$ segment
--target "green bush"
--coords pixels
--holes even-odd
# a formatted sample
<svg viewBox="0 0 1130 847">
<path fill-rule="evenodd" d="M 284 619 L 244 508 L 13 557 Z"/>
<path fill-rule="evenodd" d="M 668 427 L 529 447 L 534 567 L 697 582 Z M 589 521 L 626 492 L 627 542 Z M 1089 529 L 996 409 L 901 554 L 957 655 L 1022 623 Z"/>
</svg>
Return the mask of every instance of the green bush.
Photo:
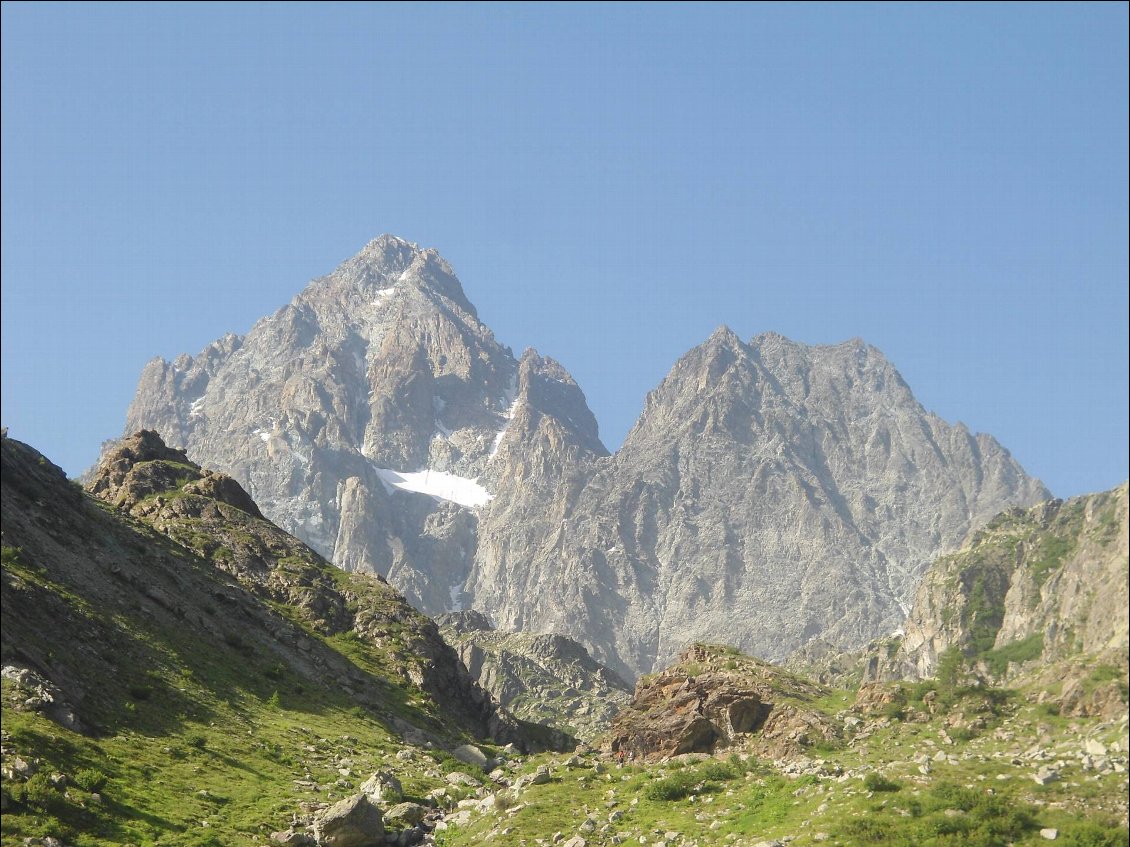
<svg viewBox="0 0 1130 847">
<path fill-rule="evenodd" d="M 877 792 L 896 792 L 902 789 L 901 784 L 887 778 L 877 772 L 869 772 L 864 779 L 864 786 L 868 791 Z"/>
<path fill-rule="evenodd" d="M 22 806 L 48 811 L 58 811 L 65 803 L 63 796 L 52 784 L 45 772 L 32 775 L 25 783 L 16 786 L 12 792 L 13 799 Z"/>
<path fill-rule="evenodd" d="M 1003 676 L 1007 671 L 1010 663 L 1022 663 L 1038 657 L 1042 654 L 1044 646 L 1044 637 L 1042 633 L 1038 633 L 1018 641 L 1012 642 L 1001 647 L 991 650 L 984 655 L 984 661 L 991 672 L 998 677 Z"/>
<path fill-rule="evenodd" d="M 678 800 L 690 795 L 698 783 L 697 775 L 690 771 L 679 771 L 667 777 L 652 782 L 645 788 L 644 793 L 647 798 L 652 800 L 667 801 Z"/>
<path fill-rule="evenodd" d="M 1130 831 L 1112 822 L 1104 825 L 1094 821 L 1084 821 L 1071 824 L 1061 834 L 1064 847 L 1130 847 Z"/>
<path fill-rule="evenodd" d="M 75 774 L 74 779 L 75 784 L 86 791 L 93 792 L 98 792 L 104 787 L 107 781 L 107 777 L 99 770 L 87 768 L 79 771 Z"/>
<path fill-rule="evenodd" d="M 850 821 L 843 826 L 843 834 L 850 839 L 854 839 L 866 843 L 888 843 L 890 835 L 890 826 L 887 822 L 871 817 L 867 817 Z"/>
</svg>

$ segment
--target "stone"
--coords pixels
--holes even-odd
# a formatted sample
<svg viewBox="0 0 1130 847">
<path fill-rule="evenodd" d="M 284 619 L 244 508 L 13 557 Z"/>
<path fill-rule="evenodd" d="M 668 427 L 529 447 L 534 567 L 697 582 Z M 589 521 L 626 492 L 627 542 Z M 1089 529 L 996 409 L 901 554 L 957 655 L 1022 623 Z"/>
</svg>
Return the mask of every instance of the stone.
<svg viewBox="0 0 1130 847">
<path fill-rule="evenodd" d="M 1058 837 L 1058 830 L 1055 828 L 1042 828 L 1039 833 L 1041 837 L 1047 840 L 1056 840 Z"/>
<path fill-rule="evenodd" d="M 384 814 L 385 822 L 396 824 L 399 828 L 403 828 L 415 826 L 423 821 L 427 813 L 427 809 L 419 804 L 404 801 L 390 808 Z"/>
<path fill-rule="evenodd" d="M 1060 772 L 1052 768 L 1045 767 L 1038 770 L 1032 777 L 1035 782 L 1040 785 L 1047 785 L 1053 782 L 1058 781 L 1061 777 Z"/>
<path fill-rule="evenodd" d="M 371 847 L 385 837 L 385 831 L 381 811 L 373 805 L 365 794 L 358 793 L 331 806 L 315 815 L 313 827 L 314 837 L 319 847 Z"/>
<path fill-rule="evenodd" d="M 459 786 L 475 788 L 482 786 L 482 781 L 460 771 L 454 771 L 447 774 L 445 778 L 447 783 L 454 786 Z"/>
<path fill-rule="evenodd" d="M 621 753 L 654 761 L 684 755 L 709 755 L 745 739 L 759 738 L 774 757 L 796 753 L 816 739 L 833 740 L 840 736 L 835 722 L 819 710 L 791 704 L 769 705 L 784 696 L 797 702 L 821 696 L 823 688 L 759 660 L 716 646 L 696 645 L 686 649 L 671 667 L 638 683 L 630 705 L 617 715 L 604 739 L 604 753 L 615 756 Z"/>
<path fill-rule="evenodd" d="M 360 791 L 369 797 L 374 804 L 381 805 L 398 804 L 403 798 L 403 788 L 399 779 L 392 773 L 388 771 L 376 771 L 360 787 Z"/>
<path fill-rule="evenodd" d="M 467 826 L 470 822 L 472 818 L 472 814 L 470 810 L 465 809 L 448 816 L 445 819 L 449 825 L 453 825 L 461 827 Z"/>
<path fill-rule="evenodd" d="M 488 762 L 488 758 L 482 750 L 475 746 L 470 744 L 466 744 L 456 747 L 452 752 L 452 756 L 458 760 L 466 764 L 470 764 L 484 769 Z"/>
<path fill-rule="evenodd" d="M 1088 739 L 1084 746 L 1084 751 L 1091 756 L 1103 756 L 1107 755 L 1107 746 L 1095 739 Z"/>
<path fill-rule="evenodd" d="M 312 847 L 316 844 L 315 840 L 305 833 L 297 831 L 293 829 L 289 829 L 284 831 L 275 832 L 270 835 L 270 840 L 285 847 Z"/>
</svg>

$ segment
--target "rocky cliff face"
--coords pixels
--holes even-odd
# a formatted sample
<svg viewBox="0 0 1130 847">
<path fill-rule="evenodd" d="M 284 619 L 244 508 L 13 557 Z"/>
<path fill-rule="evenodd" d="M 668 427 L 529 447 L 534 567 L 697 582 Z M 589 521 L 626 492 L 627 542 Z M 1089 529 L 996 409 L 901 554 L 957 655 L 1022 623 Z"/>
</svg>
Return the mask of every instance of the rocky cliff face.
<svg viewBox="0 0 1130 847">
<path fill-rule="evenodd" d="M 1004 507 L 1034 503 L 1049 496 L 993 439 L 944 422 L 922 409 L 890 363 L 862 342 L 812 348 L 769 334 L 744 342 L 724 328 L 682 358 L 654 392 L 620 452 L 608 457 L 579 387 L 560 365 L 529 350 L 518 362 L 478 320 L 455 275 L 437 254 L 385 235 L 241 338 L 226 336 L 195 357 L 149 363 L 128 416 L 128 429 L 155 428 L 202 464 L 228 472 L 246 487 L 267 515 L 346 569 L 382 573 L 419 608 L 431 614 L 474 606 L 502 629 L 570 634 L 625 678 L 662 665 L 693 640 L 724 641 L 765 657 L 779 659 L 817 635 L 839 648 L 856 646 L 899 625 L 924 565 Z"/>
<path fill-rule="evenodd" d="M 632 688 L 616 674 L 594 660 L 578 642 L 561 635 L 496 631 L 482 614 L 474 611 L 443 614 L 436 619 L 446 641 L 452 645 L 478 683 L 514 715 L 525 720 L 561 729 L 584 741 L 592 741 L 606 730 L 610 720 L 630 698 Z"/>
<path fill-rule="evenodd" d="M 941 558 L 931 566 L 919 587 L 899 651 L 879 666 L 877 676 L 889 678 L 921 678 L 935 675 L 942 653 L 955 647 L 985 675 L 1001 677 L 1029 662 L 1048 664 L 1082 654 L 1125 667 L 1130 638 L 1128 615 L 1128 490 L 1125 484 L 1111 491 L 1064 501 L 1052 500 L 1030 509 L 1006 511 L 974 534 L 961 552 Z"/>
</svg>

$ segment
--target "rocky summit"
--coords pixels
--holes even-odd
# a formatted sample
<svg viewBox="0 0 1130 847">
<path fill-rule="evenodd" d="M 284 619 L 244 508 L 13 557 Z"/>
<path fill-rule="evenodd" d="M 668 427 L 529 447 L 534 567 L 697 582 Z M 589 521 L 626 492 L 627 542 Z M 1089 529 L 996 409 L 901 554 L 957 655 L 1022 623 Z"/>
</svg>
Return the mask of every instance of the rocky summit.
<svg viewBox="0 0 1130 847">
<path fill-rule="evenodd" d="M 326 277 L 314 281 L 289 304 L 256 324 L 246 336 L 226 335 L 195 356 L 152 360 L 145 368 L 127 418 L 127 430 L 154 429 L 201 464 L 237 478 L 270 518 L 345 570 L 382 574 L 418 608 L 430 614 L 462 608 L 467 602 L 464 585 L 476 553 L 478 525 L 489 503 L 510 485 L 562 477 L 571 462 L 606 454 L 580 389 L 559 364 L 530 350 L 518 361 L 481 322 L 449 265 L 435 252 L 390 236 L 381 236 Z"/>
<path fill-rule="evenodd" d="M 838 648 L 857 647 L 901 624 L 922 570 L 936 555 L 956 549 L 969 532 L 1006 507 L 1031 505 L 1049 496 L 994 439 L 944 422 L 922 408 L 891 363 L 861 341 L 815 348 L 766 334 L 745 342 L 724 327 L 683 357 L 651 395 L 621 450 L 609 457 L 580 388 L 560 364 L 531 350 L 517 360 L 481 322 L 452 270 L 436 252 L 384 235 L 241 337 L 226 335 L 195 356 L 148 363 L 127 416 L 127 431 L 155 430 L 198 463 L 236 478 L 269 517 L 345 570 L 379 573 L 428 615 L 474 607 L 501 630 L 565 634 L 627 679 L 660 667 L 693 641 L 722 641 L 775 660 L 819 636 Z"/>
<path fill-rule="evenodd" d="M 858 646 L 901 625 L 921 571 L 937 554 L 957 547 L 969 531 L 1011 504 L 1033 504 L 1048 495 L 994 439 L 946 423 L 923 409 L 893 366 L 875 349 L 857 340 L 830 347 L 808 347 L 775 335 L 762 335 L 747 343 L 724 327 L 680 360 L 659 387 L 648 396 L 642 415 L 615 456 L 593 461 L 584 481 L 544 501 L 526 492 L 519 518 L 482 535 L 470 585 L 475 605 L 504 627 L 579 633 L 596 657 L 630 677 L 668 663 L 689 641 L 722 641 L 753 654 L 778 660 L 817 635 L 840 646 Z M 532 525 L 545 530 L 525 544 Z"/>
</svg>

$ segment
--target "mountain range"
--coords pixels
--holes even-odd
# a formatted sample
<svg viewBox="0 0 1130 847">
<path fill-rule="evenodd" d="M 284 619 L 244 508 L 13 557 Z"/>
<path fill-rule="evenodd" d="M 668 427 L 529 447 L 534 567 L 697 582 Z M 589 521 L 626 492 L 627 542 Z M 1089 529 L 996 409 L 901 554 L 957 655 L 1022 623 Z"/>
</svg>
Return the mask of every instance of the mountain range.
<svg viewBox="0 0 1130 847">
<path fill-rule="evenodd" d="M 434 251 L 383 235 L 241 336 L 225 335 L 196 355 L 148 363 L 127 414 L 126 431 L 155 430 L 202 465 L 235 477 L 269 517 L 344 570 L 380 573 L 426 615 L 475 608 L 500 629 L 569 635 L 628 680 L 662 666 L 693 640 L 722 641 L 769 659 L 780 659 L 817 637 L 842 649 L 856 647 L 901 625 L 924 567 L 1004 508 L 1033 505 L 1051 496 L 992 438 L 946 422 L 923 409 L 889 360 L 859 339 L 832 346 L 809 346 L 769 333 L 744 341 L 724 326 L 682 357 L 647 399 L 637 422 L 615 455 L 604 448 L 582 390 L 561 364 L 531 349 L 516 358 L 481 321 L 450 266 Z"/>
</svg>

